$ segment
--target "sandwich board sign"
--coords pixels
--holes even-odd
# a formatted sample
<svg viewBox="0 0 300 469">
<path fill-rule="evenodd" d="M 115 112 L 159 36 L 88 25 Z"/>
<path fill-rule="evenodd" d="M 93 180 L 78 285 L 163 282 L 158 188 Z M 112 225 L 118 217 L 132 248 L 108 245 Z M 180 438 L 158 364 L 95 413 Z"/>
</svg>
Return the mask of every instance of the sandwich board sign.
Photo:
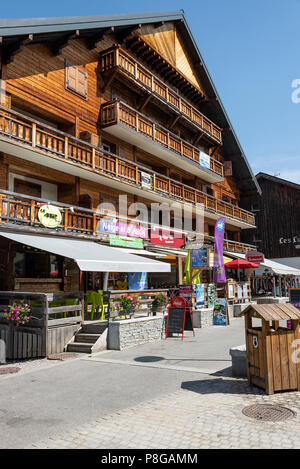
<svg viewBox="0 0 300 469">
<path fill-rule="evenodd" d="M 166 338 L 174 333 L 182 334 L 182 341 L 184 336 L 184 331 L 187 330 L 193 331 L 194 337 L 195 335 L 193 326 L 192 315 L 192 310 L 190 306 L 188 301 L 182 297 L 178 296 L 173 298 L 169 304 L 165 338 Z"/>
</svg>

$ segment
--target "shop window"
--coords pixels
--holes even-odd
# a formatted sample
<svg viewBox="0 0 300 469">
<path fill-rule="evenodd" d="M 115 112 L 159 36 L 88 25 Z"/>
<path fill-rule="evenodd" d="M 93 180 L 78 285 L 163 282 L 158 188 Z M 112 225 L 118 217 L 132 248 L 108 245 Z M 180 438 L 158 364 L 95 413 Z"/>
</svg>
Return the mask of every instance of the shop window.
<svg viewBox="0 0 300 469">
<path fill-rule="evenodd" d="M 68 61 L 66 61 L 66 72 L 65 79 L 66 77 L 65 85 L 67 89 L 73 92 L 86 99 L 88 94 L 87 85 L 88 79 L 87 72 L 72 64 Z"/>
</svg>

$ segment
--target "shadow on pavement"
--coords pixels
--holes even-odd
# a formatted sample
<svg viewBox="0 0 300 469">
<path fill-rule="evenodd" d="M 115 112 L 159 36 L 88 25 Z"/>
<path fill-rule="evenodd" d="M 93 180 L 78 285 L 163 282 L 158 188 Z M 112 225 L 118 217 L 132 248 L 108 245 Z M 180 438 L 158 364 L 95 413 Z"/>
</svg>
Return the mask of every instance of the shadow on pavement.
<svg viewBox="0 0 300 469">
<path fill-rule="evenodd" d="M 140 357 L 136 357 L 135 356 L 134 361 L 141 362 L 154 362 L 166 360 L 167 361 L 174 361 L 179 362 L 177 361 L 184 362 L 184 361 L 191 362 L 228 362 L 231 360 L 229 359 L 203 359 L 183 358 L 167 358 L 159 356 L 142 356 Z"/>
<path fill-rule="evenodd" d="M 205 395 L 208 394 L 247 394 L 258 395 L 265 394 L 263 390 L 253 387 L 249 385 L 247 380 L 243 379 L 227 380 L 219 378 L 212 379 L 202 380 L 182 382 L 181 388 L 185 390 Z"/>
</svg>

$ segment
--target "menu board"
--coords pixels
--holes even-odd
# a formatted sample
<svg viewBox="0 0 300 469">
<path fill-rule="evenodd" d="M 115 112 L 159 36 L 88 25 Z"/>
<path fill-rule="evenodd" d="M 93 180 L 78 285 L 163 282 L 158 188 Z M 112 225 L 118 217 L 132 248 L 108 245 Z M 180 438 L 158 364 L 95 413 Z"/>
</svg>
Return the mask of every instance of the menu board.
<svg viewBox="0 0 300 469">
<path fill-rule="evenodd" d="M 191 309 L 185 298 L 181 297 L 176 297 L 171 300 L 169 307 L 167 322 L 166 327 L 166 338 L 170 336 L 174 333 L 178 333 L 182 334 L 183 339 L 184 330 L 194 331 L 193 326 Z"/>
</svg>

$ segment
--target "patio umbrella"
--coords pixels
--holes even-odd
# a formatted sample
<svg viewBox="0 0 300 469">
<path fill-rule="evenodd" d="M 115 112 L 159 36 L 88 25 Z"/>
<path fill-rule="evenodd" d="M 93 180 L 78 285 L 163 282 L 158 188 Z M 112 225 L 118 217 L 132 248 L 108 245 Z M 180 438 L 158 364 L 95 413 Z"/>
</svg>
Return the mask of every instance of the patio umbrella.
<svg viewBox="0 0 300 469">
<path fill-rule="evenodd" d="M 259 267 L 259 265 L 242 259 L 237 259 L 226 263 L 225 266 L 225 268 L 230 269 L 245 269 L 254 268 L 254 269 Z"/>
</svg>

